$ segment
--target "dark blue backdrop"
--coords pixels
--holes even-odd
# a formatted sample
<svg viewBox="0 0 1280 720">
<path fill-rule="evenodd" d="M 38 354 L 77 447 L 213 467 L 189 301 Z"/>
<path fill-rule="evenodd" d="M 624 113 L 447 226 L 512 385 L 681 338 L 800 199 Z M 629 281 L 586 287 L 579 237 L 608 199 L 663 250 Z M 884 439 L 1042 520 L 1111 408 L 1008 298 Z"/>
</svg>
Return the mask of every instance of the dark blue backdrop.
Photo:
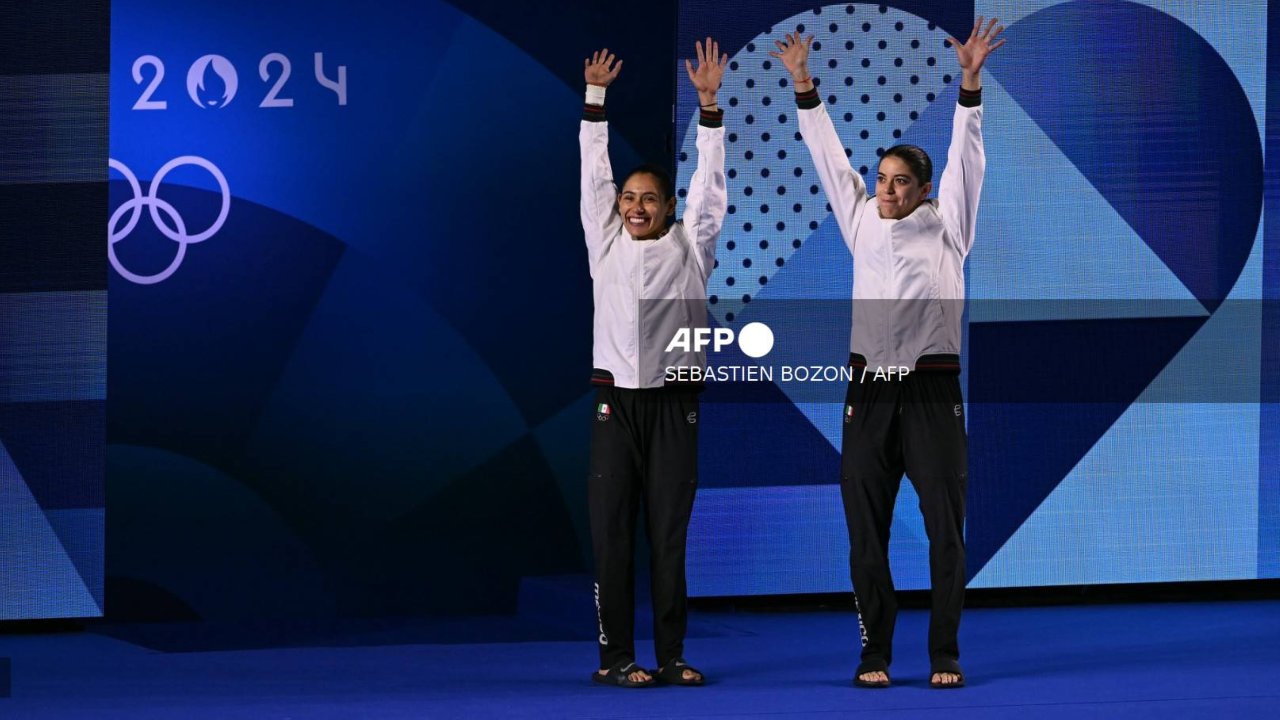
<svg viewBox="0 0 1280 720">
<path fill-rule="evenodd" d="M 672 122 L 677 4 L 557 6 L 475 1 L 375 4 L 291 2 L 117 0 L 112 10 L 111 107 L 112 211 L 140 192 L 156 210 L 113 229 L 108 449 L 111 509 L 107 553 L 107 609 L 113 618 L 235 620 L 514 610 L 521 578 L 589 570 L 584 488 L 589 391 L 591 292 L 575 205 L 582 57 L 606 44 L 627 62 L 609 97 L 614 166 L 671 159 L 684 137 L 685 121 Z M 1082 441 L 1042 462 L 1031 445 L 990 443 L 988 459 L 1038 469 L 1016 496 L 1015 512 L 994 511 L 984 495 L 973 512 L 992 519 L 973 547 L 988 558 L 1088 446 Z M 1262 422 L 1258 557 L 1275 544 L 1275 435 Z M 801 4 L 743 7 L 724 2 L 720 16 L 741 20 L 739 36 L 720 37 L 733 51 L 765 22 L 807 9 Z M 1036 106 L 1046 124 L 1060 123 L 1094 78 L 1074 77 L 1075 84 Z M 1231 283 L 1184 258 L 1186 281 L 1215 307 Z M 1052 410 L 1035 406 L 1010 431 L 1046 433 Z M 1083 431 L 1090 443 L 1115 419 L 1116 408 L 1094 407 Z M 949 3 L 938 24 L 962 33 L 969 5 Z M 1064 80 L 1020 75 L 1007 81 L 1012 93 Z M 921 1 L 893 6 L 926 17 L 937 3 Z M 1266 286 L 1275 298 L 1275 252 L 1267 253 Z M 1062 24 L 1023 26 L 1043 41 Z M 1139 67 L 1116 76 L 1130 85 L 1143 81 Z M 1071 137 L 1068 144 L 1089 160 L 1086 138 Z M 262 107 L 267 98 L 292 100 L 291 106 Z M 162 184 L 148 183 L 171 162 Z M 345 67 L 345 93 L 333 90 Z"/>
<path fill-rule="evenodd" d="M 144 182 L 177 157 L 202 157 L 224 176 L 231 199 L 224 224 L 200 243 L 192 238 L 217 224 L 224 195 L 213 173 L 189 163 L 176 167 L 153 193 L 180 213 L 187 235 L 163 236 L 147 213 L 115 248 L 109 464 L 112 510 L 108 550 L 108 608 L 115 619 L 313 617 L 514 610 L 520 577 L 587 570 L 584 484 L 591 294 L 576 207 L 582 57 L 607 44 L 628 62 L 611 99 L 617 165 L 669 158 L 674 4 L 650 4 L 643 13 L 609 4 L 574 10 L 515 3 L 187 3 L 121 0 L 113 5 L 111 155 Z M 268 63 L 269 82 L 260 80 L 259 65 L 271 52 L 287 57 L 292 73 L 277 97 L 293 99 L 293 107 L 259 107 L 282 72 L 279 58 Z M 315 78 L 314 53 L 332 83 L 346 66 L 347 105 Z M 132 192 L 122 172 L 112 172 L 113 210 Z M 134 109 L 141 99 L 165 109 Z"/>
</svg>

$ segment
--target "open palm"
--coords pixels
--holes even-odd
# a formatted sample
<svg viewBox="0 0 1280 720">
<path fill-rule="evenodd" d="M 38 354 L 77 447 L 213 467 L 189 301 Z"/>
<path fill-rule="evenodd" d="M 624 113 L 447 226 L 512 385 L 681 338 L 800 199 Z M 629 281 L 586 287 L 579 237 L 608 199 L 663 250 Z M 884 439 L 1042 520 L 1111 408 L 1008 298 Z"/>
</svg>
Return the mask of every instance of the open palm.
<svg viewBox="0 0 1280 720">
<path fill-rule="evenodd" d="M 775 44 L 778 48 L 778 52 L 770 51 L 768 55 L 780 60 L 793 78 L 803 78 L 808 77 L 807 61 L 811 44 L 813 40 L 812 35 L 807 38 L 802 38 L 801 33 L 797 32 L 793 34 L 789 33 L 784 36 L 784 41 L 774 40 Z"/>
<path fill-rule="evenodd" d="M 698 66 L 695 70 L 691 61 L 686 58 L 685 63 L 686 70 L 695 89 L 700 94 L 714 94 L 719 89 L 728 60 L 727 54 L 721 55 L 719 51 L 718 43 L 708 36 L 704 44 L 700 41 L 695 43 L 698 62 Z"/>
<path fill-rule="evenodd" d="M 591 58 L 584 60 L 584 77 L 588 84 L 605 87 L 609 86 L 618 75 L 622 65 L 622 61 L 617 59 L 606 48 L 592 54 Z"/>
<path fill-rule="evenodd" d="M 958 62 L 962 70 L 972 73 L 976 73 L 980 71 L 989 55 L 1004 44 L 1005 40 L 1001 39 L 997 41 L 997 37 L 1004 29 L 1004 25 L 998 25 L 998 19 L 992 18 L 984 29 L 984 18 L 979 15 L 966 42 L 962 44 L 954 38 L 947 37 L 956 52 Z"/>
</svg>

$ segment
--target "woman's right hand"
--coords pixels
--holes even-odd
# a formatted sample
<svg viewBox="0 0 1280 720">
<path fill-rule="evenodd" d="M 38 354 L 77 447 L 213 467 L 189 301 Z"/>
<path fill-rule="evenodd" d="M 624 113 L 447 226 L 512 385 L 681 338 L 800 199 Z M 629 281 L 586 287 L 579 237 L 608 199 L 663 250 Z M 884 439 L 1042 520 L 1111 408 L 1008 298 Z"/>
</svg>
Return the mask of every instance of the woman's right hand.
<svg viewBox="0 0 1280 720">
<path fill-rule="evenodd" d="M 780 60 L 789 72 L 795 82 L 803 82 L 808 80 L 810 76 L 807 66 L 810 45 L 814 39 L 812 35 L 803 39 L 800 32 L 795 33 L 789 33 L 784 36 L 785 42 L 775 40 L 775 44 L 778 48 L 778 52 L 769 51 L 769 55 Z"/>
<path fill-rule="evenodd" d="M 622 60 L 615 60 L 615 56 L 605 48 L 594 53 L 592 57 L 584 60 L 584 76 L 587 84 L 607 87 L 618 77 L 622 64 Z"/>
</svg>

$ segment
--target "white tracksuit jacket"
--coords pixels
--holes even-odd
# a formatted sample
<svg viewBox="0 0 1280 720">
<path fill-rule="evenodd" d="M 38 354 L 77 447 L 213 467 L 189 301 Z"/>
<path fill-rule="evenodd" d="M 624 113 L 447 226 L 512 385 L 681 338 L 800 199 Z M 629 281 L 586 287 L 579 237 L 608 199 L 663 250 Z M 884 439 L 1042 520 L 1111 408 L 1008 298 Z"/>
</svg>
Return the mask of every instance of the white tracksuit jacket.
<svg viewBox="0 0 1280 720">
<path fill-rule="evenodd" d="M 603 120 L 603 107 L 588 105 L 580 129 L 581 173 L 580 211 L 588 252 L 594 299 L 593 382 L 634 389 L 663 387 L 667 366 L 705 367 L 705 352 L 665 352 L 677 329 L 707 327 L 707 281 L 714 267 L 716 245 L 727 208 L 722 113 L 703 113 L 697 131 L 698 164 L 688 189 L 683 217 L 657 240 L 635 240 L 626 231 L 617 207 L 617 193 L 608 153 L 608 123 Z"/>
<path fill-rule="evenodd" d="M 853 256 L 853 322 L 850 351 L 865 356 L 868 368 L 903 366 L 915 369 L 918 358 L 931 355 L 959 355 L 965 289 L 963 264 L 973 242 L 985 163 L 981 126 L 982 110 L 979 94 L 965 92 L 972 107 L 957 104 L 947 161 L 936 199 L 926 201 L 902 221 L 881 219 L 875 198 L 869 196 L 862 177 L 854 170 L 823 104 L 805 110 L 800 97 L 799 126 L 845 242 Z"/>
</svg>

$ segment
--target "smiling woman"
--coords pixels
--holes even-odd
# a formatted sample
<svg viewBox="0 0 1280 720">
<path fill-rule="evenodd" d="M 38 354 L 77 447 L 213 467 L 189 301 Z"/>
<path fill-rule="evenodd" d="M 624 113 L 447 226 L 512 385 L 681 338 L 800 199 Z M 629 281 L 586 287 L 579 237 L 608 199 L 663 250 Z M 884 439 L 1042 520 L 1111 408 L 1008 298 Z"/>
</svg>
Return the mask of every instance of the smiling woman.
<svg viewBox="0 0 1280 720">
<path fill-rule="evenodd" d="M 670 174 L 657 165 L 640 166 L 629 175 L 620 194 L 616 188 L 608 155 L 608 131 L 604 108 L 605 89 L 617 78 L 623 63 L 604 48 L 585 61 L 586 103 L 580 130 L 581 168 L 581 218 L 587 245 L 594 300 L 593 382 L 599 386 L 592 421 L 588 507 L 596 569 L 595 600 L 598 614 L 600 669 L 591 675 L 594 682 L 624 688 L 652 687 L 658 680 L 677 685 L 702 685 L 704 676 L 682 659 L 686 620 L 685 544 L 697 482 L 698 382 L 667 380 L 661 358 L 668 341 L 640 332 L 642 313 L 676 317 L 687 327 L 706 327 L 707 282 L 715 263 L 715 249 L 727 207 L 722 118 L 716 97 L 728 58 L 710 38 L 696 44 L 698 67 L 686 60 L 687 73 L 699 96 L 698 167 L 689 186 L 683 218 L 668 225 L 676 205 Z M 634 537 L 640 504 L 645 504 L 650 544 L 655 647 L 659 669 L 653 674 L 636 664 L 634 642 Z M 705 352 L 690 352 L 679 365 L 704 367 Z"/>
<path fill-rule="evenodd" d="M 666 232 L 667 219 L 675 217 L 675 201 L 673 184 L 668 173 L 657 164 L 645 164 L 633 170 L 627 177 L 618 201 L 618 212 L 624 219 L 624 229 L 637 240 L 655 239 Z"/>
</svg>

